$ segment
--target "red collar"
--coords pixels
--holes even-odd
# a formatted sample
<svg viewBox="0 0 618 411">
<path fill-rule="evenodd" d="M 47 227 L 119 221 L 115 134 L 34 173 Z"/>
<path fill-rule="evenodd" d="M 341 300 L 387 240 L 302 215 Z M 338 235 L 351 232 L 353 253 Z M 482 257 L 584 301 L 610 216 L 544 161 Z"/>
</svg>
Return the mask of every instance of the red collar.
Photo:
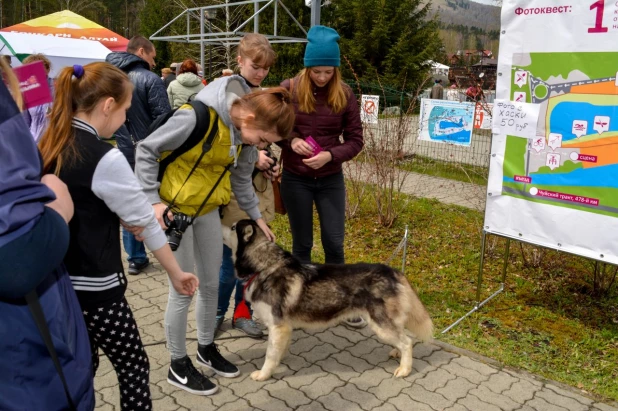
<svg viewBox="0 0 618 411">
<path fill-rule="evenodd" d="M 251 276 L 243 288 L 243 294 L 250 285 L 253 280 L 261 273 L 257 272 Z"/>
</svg>

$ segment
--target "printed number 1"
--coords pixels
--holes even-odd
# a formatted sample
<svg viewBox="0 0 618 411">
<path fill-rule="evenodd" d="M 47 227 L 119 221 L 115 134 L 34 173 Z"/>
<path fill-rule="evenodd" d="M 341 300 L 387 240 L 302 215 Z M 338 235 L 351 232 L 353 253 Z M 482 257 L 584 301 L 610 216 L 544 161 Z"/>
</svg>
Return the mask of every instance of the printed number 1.
<svg viewBox="0 0 618 411">
<path fill-rule="evenodd" d="M 595 25 L 594 27 L 588 29 L 588 33 L 604 33 L 608 31 L 608 27 L 603 27 L 604 0 L 599 0 L 590 5 L 590 11 L 596 8 L 596 12 Z"/>
</svg>

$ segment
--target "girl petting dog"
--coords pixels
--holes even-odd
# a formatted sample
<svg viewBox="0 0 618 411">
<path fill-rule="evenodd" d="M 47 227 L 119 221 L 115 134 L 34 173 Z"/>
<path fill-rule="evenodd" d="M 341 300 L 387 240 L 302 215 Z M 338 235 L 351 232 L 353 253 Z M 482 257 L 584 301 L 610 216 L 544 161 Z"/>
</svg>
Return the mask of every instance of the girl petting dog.
<svg viewBox="0 0 618 411">
<path fill-rule="evenodd" d="M 239 205 L 258 225 L 270 241 L 274 241 L 274 235 L 264 221 L 258 207 L 259 202 L 252 185 L 252 174 L 258 155 L 257 149 L 288 136 L 294 123 L 294 115 L 287 90 L 279 87 L 253 93 L 240 76 L 227 76 L 215 80 L 199 93 L 192 105 L 184 105 L 158 129 L 138 145 L 136 156 L 136 173 L 155 211 L 161 225 L 166 228 L 171 224 L 169 238 L 179 242 L 176 254 L 183 269 L 190 270 L 196 265 L 200 283 L 197 295 L 196 311 L 198 347 L 196 361 L 223 377 L 236 377 L 240 370 L 222 356 L 214 342 L 215 322 L 222 251 L 221 224 L 218 207 L 229 202 L 231 189 Z M 218 387 L 197 371 L 188 355 L 186 346 L 187 318 L 192 298 L 171 287 L 165 317 L 165 328 L 171 363 L 168 373 L 168 383 L 198 395 L 211 395 Z M 196 144 L 184 144 L 193 140 L 195 127 L 204 123 L 204 115 L 209 128 Z M 161 174 L 161 160 L 169 163 Z"/>
<path fill-rule="evenodd" d="M 62 70 L 57 80 L 56 97 L 50 116 L 50 123 L 40 142 L 45 172 L 53 172 L 67 185 L 74 203 L 75 213 L 69 224 L 70 234 L 69 248 L 64 260 L 83 312 L 91 344 L 94 373 L 98 366 L 98 347 L 102 349 L 113 365 L 118 377 L 122 410 L 148 410 L 152 408 L 149 385 L 149 363 L 131 309 L 124 296 L 127 285 L 122 263 L 119 226 L 121 222 L 140 237 L 169 274 L 170 281 L 177 293 L 190 296 L 198 286 L 198 280 L 194 275 L 181 270 L 156 219 L 154 212 L 123 154 L 106 141 L 125 122 L 126 111 L 131 104 L 133 86 L 125 73 L 107 63 L 92 63 L 85 66 L 76 65 Z"/>
</svg>

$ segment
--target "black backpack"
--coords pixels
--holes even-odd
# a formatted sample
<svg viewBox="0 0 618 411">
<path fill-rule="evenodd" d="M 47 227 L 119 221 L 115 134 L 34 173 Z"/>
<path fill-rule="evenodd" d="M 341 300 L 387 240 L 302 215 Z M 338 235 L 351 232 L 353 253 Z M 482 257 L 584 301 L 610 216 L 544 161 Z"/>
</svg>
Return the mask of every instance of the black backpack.
<svg viewBox="0 0 618 411">
<path fill-rule="evenodd" d="M 179 157 L 197 145 L 204 137 L 210 125 L 210 111 L 208 106 L 198 100 L 194 100 L 188 103 L 194 110 L 196 117 L 196 125 L 190 135 L 185 142 L 168 156 L 161 160 L 159 164 L 159 171 L 157 180 L 161 182 L 167 166 Z M 148 132 L 149 135 L 166 123 L 168 119 L 172 117 L 178 109 L 174 109 L 160 116 L 151 123 Z M 212 146 L 212 142 L 218 131 L 218 119 L 215 119 L 212 132 L 209 135 L 203 147 L 204 153 L 208 152 Z"/>
</svg>

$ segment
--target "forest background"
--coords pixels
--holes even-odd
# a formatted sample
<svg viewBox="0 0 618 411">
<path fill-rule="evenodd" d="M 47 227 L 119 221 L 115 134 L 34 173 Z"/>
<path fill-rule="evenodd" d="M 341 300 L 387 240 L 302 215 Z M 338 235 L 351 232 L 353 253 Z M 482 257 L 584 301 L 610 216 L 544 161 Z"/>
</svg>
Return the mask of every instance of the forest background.
<svg viewBox="0 0 618 411">
<path fill-rule="evenodd" d="M 449 56 L 463 50 L 491 50 L 497 57 L 499 30 L 499 7 L 485 5 L 467 0 L 435 0 L 428 2 L 420 0 L 326 0 L 321 11 L 321 23 L 335 28 L 341 35 L 341 50 L 349 62 L 343 64 L 344 78 L 354 79 L 352 69 L 361 82 L 376 82 L 379 78 L 383 85 L 399 89 L 410 89 L 423 80 L 428 68 L 427 59 L 448 64 Z M 55 12 L 68 9 L 98 23 L 127 38 L 140 34 L 148 38 L 175 17 L 188 8 L 228 3 L 233 4 L 235 0 L 0 0 L 0 27 L 6 27 Z M 293 75 L 302 68 L 304 44 L 275 44 L 279 57 L 269 79 L 271 83 Z M 158 69 L 168 66 L 171 62 L 191 58 L 199 61 L 200 53 L 199 46 L 182 43 L 156 42 Z M 216 18 L 207 21 L 206 31 L 225 31 L 226 27 L 235 27 L 255 13 L 253 4 L 219 9 Z M 222 69 L 234 66 L 234 46 L 206 45 L 206 78 L 219 76 Z M 310 9 L 303 0 L 283 0 L 284 4 L 305 28 L 310 27 Z M 279 8 L 278 29 L 280 35 L 304 38 L 304 34 L 294 23 L 290 17 Z M 268 7 L 260 16 L 260 32 L 272 35 L 274 7 Z M 187 33 L 186 19 L 180 19 L 159 35 L 177 35 Z M 199 33 L 199 22 L 197 18 L 192 22 L 192 33 Z M 254 24 L 250 23 L 245 29 L 252 30 Z"/>
</svg>

